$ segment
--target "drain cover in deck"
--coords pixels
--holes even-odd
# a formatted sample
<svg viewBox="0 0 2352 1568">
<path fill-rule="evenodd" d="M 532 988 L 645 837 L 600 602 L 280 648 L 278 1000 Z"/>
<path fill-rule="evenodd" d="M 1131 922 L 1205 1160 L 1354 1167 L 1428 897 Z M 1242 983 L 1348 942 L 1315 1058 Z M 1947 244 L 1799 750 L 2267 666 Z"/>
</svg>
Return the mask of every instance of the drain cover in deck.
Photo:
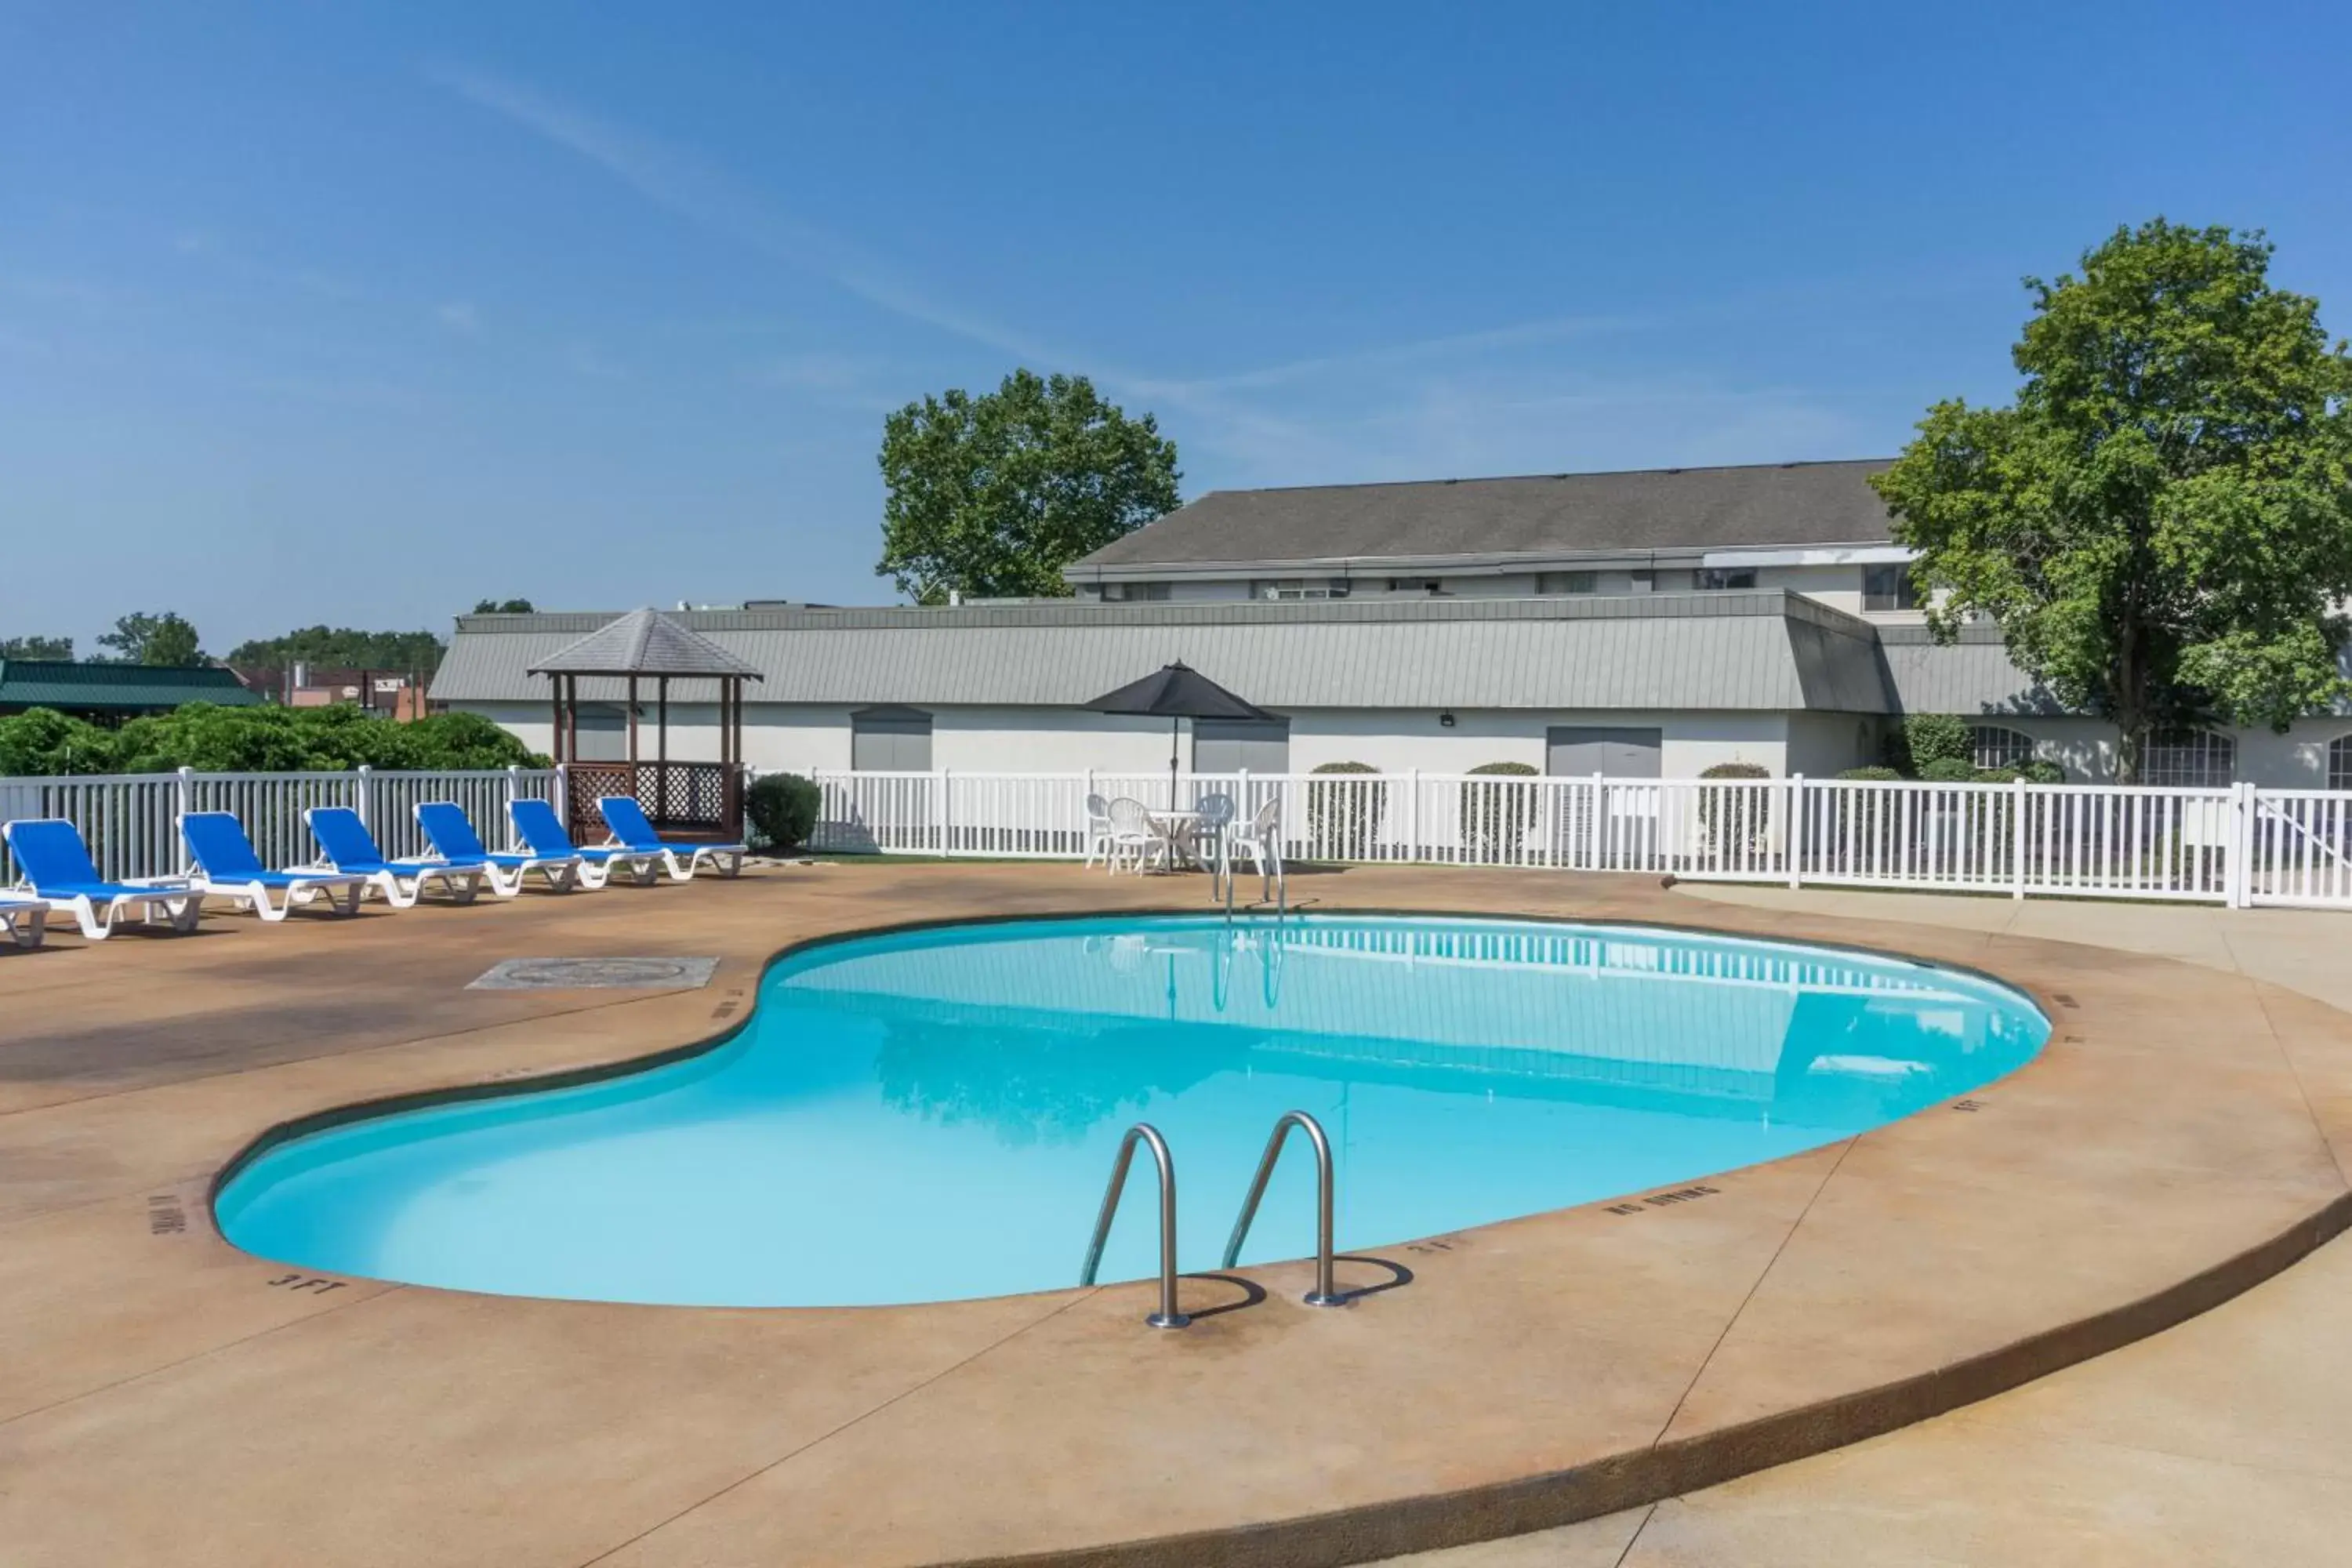
<svg viewBox="0 0 2352 1568">
<path fill-rule="evenodd" d="M 719 960 L 714 957 L 605 957 L 602 958 L 524 958 L 500 962 L 470 984 L 470 989 L 690 989 L 707 985 Z"/>
</svg>

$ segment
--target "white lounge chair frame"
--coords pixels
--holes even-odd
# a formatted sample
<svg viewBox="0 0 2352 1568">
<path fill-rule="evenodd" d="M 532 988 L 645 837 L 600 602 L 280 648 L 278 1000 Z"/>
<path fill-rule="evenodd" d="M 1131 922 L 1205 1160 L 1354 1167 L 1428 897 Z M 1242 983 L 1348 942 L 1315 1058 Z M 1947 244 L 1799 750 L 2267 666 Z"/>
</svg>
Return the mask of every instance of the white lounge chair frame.
<svg viewBox="0 0 2352 1568">
<path fill-rule="evenodd" d="M 217 880 L 199 874 L 192 879 L 192 886 L 205 895 L 250 906 L 254 913 L 265 922 L 276 923 L 284 921 L 294 909 L 324 899 L 334 915 L 356 915 L 370 881 L 366 876 L 306 868 L 289 868 L 297 879 L 282 887 L 283 900 L 273 905 L 269 895 L 270 884 L 256 881 Z"/>
<path fill-rule="evenodd" d="M 140 887 L 99 902 L 87 894 L 41 899 L 50 910 L 73 915 L 81 934 L 91 942 L 107 939 L 120 924 L 166 924 L 174 931 L 185 933 L 195 930 L 203 911 L 203 892 L 186 881 L 175 880 Z M 134 919 L 125 919 L 134 907 L 140 911 Z"/>
<path fill-rule="evenodd" d="M 28 950 L 40 948 L 46 934 L 48 907 L 45 901 L 0 895 L 0 926 L 17 948 Z"/>
</svg>

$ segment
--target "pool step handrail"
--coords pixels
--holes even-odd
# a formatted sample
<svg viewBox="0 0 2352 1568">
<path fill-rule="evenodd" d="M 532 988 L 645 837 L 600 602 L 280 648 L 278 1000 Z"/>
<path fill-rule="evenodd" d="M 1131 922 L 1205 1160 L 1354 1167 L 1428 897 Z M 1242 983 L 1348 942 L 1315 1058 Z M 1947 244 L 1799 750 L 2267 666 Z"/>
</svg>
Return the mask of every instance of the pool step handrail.
<svg viewBox="0 0 2352 1568">
<path fill-rule="evenodd" d="M 1317 1276 L 1315 1289 L 1303 1299 L 1309 1307 L 1338 1307 L 1345 1304 L 1345 1298 L 1337 1292 L 1334 1280 L 1334 1167 L 1328 1139 L 1318 1121 L 1307 1112 L 1293 1110 L 1277 1120 L 1225 1248 L 1222 1268 L 1234 1268 L 1289 1131 L 1295 1127 L 1307 1136 L 1317 1164 L 1318 1206 Z"/>
<path fill-rule="evenodd" d="M 1177 1291 L 1176 1180 L 1172 1157 L 1162 1135 L 1148 1122 L 1139 1122 L 1129 1129 L 1121 1141 L 1079 1279 L 1080 1288 L 1093 1287 L 1138 1142 L 1148 1145 L 1157 1167 L 1160 1194 L 1160 1309 L 1145 1320 L 1149 1325 L 1163 1329 L 1182 1329 L 1192 1321 L 1179 1308 Z"/>
</svg>

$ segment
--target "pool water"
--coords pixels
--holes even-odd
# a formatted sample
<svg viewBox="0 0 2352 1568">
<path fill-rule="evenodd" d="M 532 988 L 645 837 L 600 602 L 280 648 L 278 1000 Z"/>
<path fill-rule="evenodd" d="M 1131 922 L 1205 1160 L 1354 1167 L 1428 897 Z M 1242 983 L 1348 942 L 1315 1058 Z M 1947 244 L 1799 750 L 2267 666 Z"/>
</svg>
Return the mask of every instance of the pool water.
<svg viewBox="0 0 2352 1568">
<path fill-rule="evenodd" d="M 1273 1122 L 1295 1108 L 1320 1120 L 1336 1156 L 1338 1246 L 1362 1249 L 1693 1179 L 1829 1142 L 1972 1089 L 2019 1067 L 2041 1047 L 2048 1024 L 2023 996 L 1985 978 L 1889 957 L 1632 928 L 1420 918 L 1293 918 L 1283 923 L 1132 916 L 974 925 L 875 935 L 804 949 L 771 968 L 746 1028 L 702 1056 L 587 1085 L 439 1106 L 348 1124 L 276 1145 L 236 1174 L 216 1205 L 224 1234 L 251 1253 L 313 1270 L 505 1294 L 699 1305 L 847 1305 L 970 1298 L 1073 1285 L 1119 1138 L 1139 1119 L 1160 1128 L 1177 1163 L 1181 1267 L 1213 1269 Z M 1245 1263 L 1312 1251 L 1312 1159 L 1294 1138 L 1254 1229 Z M 1103 1262 L 1104 1280 L 1146 1277 L 1157 1268 L 1153 1175 L 1139 1159 Z"/>
</svg>

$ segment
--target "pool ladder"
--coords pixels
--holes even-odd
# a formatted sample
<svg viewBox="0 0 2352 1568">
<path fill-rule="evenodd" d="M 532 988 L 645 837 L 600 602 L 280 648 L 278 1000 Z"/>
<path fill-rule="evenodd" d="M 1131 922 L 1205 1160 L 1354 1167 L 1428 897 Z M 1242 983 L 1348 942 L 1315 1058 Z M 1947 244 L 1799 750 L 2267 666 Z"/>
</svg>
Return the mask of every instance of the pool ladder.
<svg viewBox="0 0 2352 1568">
<path fill-rule="evenodd" d="M 1139 1142 L 1150 1149 L 1160 1179 L 1160 1306 L 1144 1321 L 1155 1328 L 1181 1329 L 1192 1321 L 1179 1308 L 1177 1291 L 1176 1180 L 1172 1156 L 1164 1137 L 1151 1124 L 1139 1122 L 1128 1130 L 1119 1145 L 1078 1283 L 1092 1288 Z M 1318 1185 L 1317 1286 L 1304 1299 L 1308 1306 L 1329 1308 L 1346 1304 L 1334 1284 L 1333 1222 L 1335 1177 L 1328 1141 L 1318 1121 L 1306 1111 L 1291 1110 L 1277 1120 L 1228 1242 L 1221 1268 L 1234 1268 L 1287 1136 L 1295 1127 L 1307 1138 L 1316 1160 Z"/>
</svg>

